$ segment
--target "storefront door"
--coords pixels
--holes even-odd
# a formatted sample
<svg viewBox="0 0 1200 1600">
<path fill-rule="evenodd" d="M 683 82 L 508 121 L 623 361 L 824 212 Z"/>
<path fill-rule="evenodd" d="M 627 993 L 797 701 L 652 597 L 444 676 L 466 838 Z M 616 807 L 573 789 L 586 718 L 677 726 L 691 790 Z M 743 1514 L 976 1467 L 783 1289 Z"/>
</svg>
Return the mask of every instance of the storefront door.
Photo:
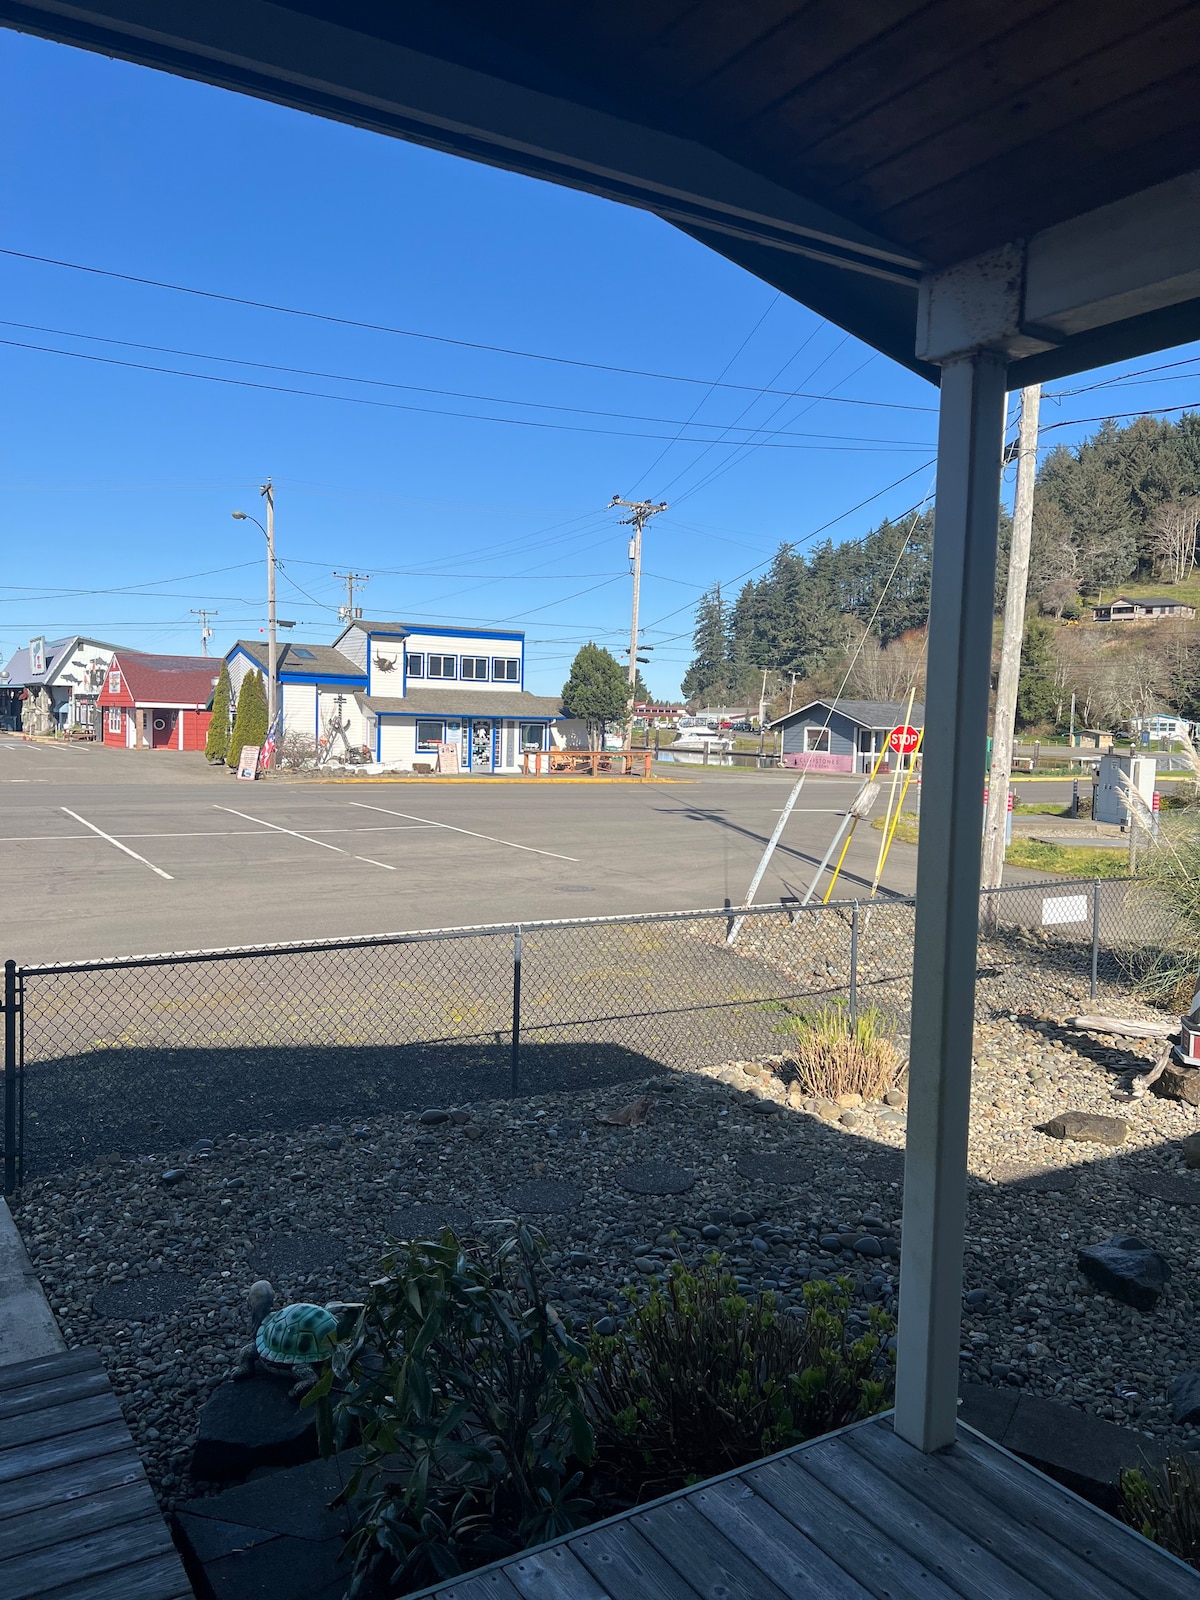
<svg viewBox="0 0 1200 1600">
<path fill-rule="evenodd" d="M 173 743 L 177 724 L 178 712 L 174 710 L 156 709 L 151 713 L 151 743 L 154 748 L 168 747 Z"/>
<path fill-rule="evenodd" d="M 490 721 L 476 720 L 471 723 L 471 771 L 490 772 L 492 769 L 492 754 L 493 744 L 492 725 Z"/>
</svg>

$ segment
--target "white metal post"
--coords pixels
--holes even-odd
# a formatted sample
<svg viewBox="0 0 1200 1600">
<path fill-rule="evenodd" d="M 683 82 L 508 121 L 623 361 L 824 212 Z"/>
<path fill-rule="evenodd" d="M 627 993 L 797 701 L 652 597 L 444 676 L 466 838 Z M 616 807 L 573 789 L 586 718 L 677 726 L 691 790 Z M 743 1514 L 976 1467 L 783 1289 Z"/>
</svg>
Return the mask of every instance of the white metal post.
<svg viewBox="0 0 1200 1600">
<path fill-rule="evenodd" d="M 276 572 L 274 537 L 274 498 L 272 482 L 269 478 L 260 492 L 266 501 L 266 531 L 268 566 L 268 673 L 267 690 L 268 728 L 270 737 L 276 737 L 275 724 L 277 709 L 277 647 L 275 586 Z"/>
<path fill-rule="evenodd" d="M 985 758 L 1006 370 L 1003 358 L 984 350 L 945 361 L 941 383 L 936 512 L 928 655 L 922 836 L 932 848 L 919 849 L 918 866 L 895 1428 L 900 1436 L 925 1452 L 946 1447 L 955 1441 L 980 867 L 980 791 Z"/>
</svg>

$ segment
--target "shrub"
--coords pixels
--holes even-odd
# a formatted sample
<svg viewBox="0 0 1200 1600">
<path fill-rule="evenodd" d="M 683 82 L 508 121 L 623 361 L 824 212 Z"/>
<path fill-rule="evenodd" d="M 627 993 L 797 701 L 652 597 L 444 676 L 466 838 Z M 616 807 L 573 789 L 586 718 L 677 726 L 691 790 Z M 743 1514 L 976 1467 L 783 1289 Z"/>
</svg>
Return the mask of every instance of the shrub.
<svg viewBox="0 0 1200 1600">
<path fill-rule="evenodd" d="M 237 706 L 226 759 L 228 766 L 238 767 L 243 747 L 263 746 L 267 734 L 267 704 L 265 687 L 262 675 L 257 669 L 251 669 L 244 677 L 237 698 Z"/>
<path fill-rule="evenodd" d="M 1184 1456 L 1167 1459 L 1153 1474 L 1130 1468 L 1121 1474 L 1122 1517 L 1145 1536 L 1192 1565 L 1200 1569 L 1200 1478 L 1193 1463 Z"/>
<path fill-rule="evenodd" d="M 229 746 L 231 727 L 231 686 L 227 662 L 223 661 L 213 695 L 211 717 L 206 737 L 205 753 L 208 761 L 216 765 L 225 761 Z"/>
<path fill-rule="evenodd" d="M 349 1547 L 357 1589 L 371 1575 L 391 1585 L 433 1581 L 569 1531 L 586 1520 L 591 1507 L 579 1494 L 583 1470 L 593 1458 L 593 1435 L 585 1413 L 580 1362 L 584 1352 L 545 1298 L 539 1265 L 542 1243 L 523 1226 L 495 1250 L 464 1246 L 448 1229 L 437 1242 L 410 1242 L 388 1253 L 349 1339 L 338 1347 L 331 1367 L 314 1392 L 314 1403 L 323 1403 L 335 1378 L 347 1386 L 333 1413 L 333 1443 L 360 1442 L 364 1458 L 343 1493 L 355 1512 Z"/>
<path fill-rule="evenodd" d="M 297 771 L 302 770 L 315 770 L 318 765 L 318 746 L 314 738 L 293 731 L 284 733 L 278 744 L 276 759 L 277 765 L 282 769 Z"/>
<path fill-rule="evenodd" d="M 878 1307 L 871 1309 L 866 1329 L 856 1336 L 849 1328 L 850 1282 L 805 1284 L 803 1315 L 779 1313 L 769 1292 L 748 1300 L 715 1256 L 693 1271 L 676 1261 L 664 1286 L 656 1285 L 614 1336 L 591 1335 L 588 1348 L 589 1399 L 600 1459 L 627 1483 L 634 1480 L 656 1493 L 742 1465 L 883 1409 L 891 1388 L 890 1321 Z"/>
<path fill-rule="evenodd" d="M 858 1093 L 866 1100 L 878 1099 L 894 1084 L 902 1060 L 890 1037 L 890 1025 L 883 1013 L 873 1007 L 862 1008 L 853 1021 L 846 1005 L 828 1005 L 810 1015 L 793 1016 L 781 1028 L 796 1037 L 791 1049 L 795 1074 L 806 1094 L 832 1100 L 843 1094 Z"/>
</svg>

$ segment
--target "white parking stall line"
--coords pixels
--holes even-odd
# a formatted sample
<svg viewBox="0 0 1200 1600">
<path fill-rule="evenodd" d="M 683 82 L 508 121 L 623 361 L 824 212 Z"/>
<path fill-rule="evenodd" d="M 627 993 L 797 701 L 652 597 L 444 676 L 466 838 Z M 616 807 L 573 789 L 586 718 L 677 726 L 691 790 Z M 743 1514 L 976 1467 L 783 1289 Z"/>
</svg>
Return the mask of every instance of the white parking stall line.
<svg viewBox="0 0 1200 1600">
<path fill-rule="evenodd" d="M 228 807 L 215 804 L 213 808 L 223 810 L 244 820 L 256 823 L 262 827 L 282 833 L 336 853 L 351 854 L 354 859 L 392 871 L 398 870 L 393 866 L 363 857 L 355 855 L 341 847 L 268 821 L 264 819 L 257 818 Z"/>
<path fill-rule="evenodd" d="M 519 850 L 570 862 L 578 862 L 578 858 L 544 850 L 486 835 L 462 828 L 381 807 L 371 805 L 361 802 L 347 802 L 353 806 L 403 818 L 409 821 L 417 822 Z"/>
<path fill-rule="evenodd" d="M 63 812 L 101 838 L 133 859 L 144 865 L 161 878 L 167 881 L 174 881 L 173 876 L 152 863 L 86 819 L 65 807 L 60 807 Z"/>
</svg>

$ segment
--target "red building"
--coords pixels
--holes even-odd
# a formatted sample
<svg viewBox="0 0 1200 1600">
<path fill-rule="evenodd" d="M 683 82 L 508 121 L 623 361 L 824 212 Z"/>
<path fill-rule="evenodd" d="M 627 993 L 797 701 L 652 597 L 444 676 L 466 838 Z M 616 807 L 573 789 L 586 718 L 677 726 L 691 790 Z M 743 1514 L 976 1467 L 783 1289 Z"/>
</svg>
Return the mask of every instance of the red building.
<svg viewBox="0 0 1200 1600">
<path fill-rule="evenodd" d="M 139 748 L 203 749 L 211 716 L 209 708 L 221 664 L 206 657 L 160 656 L 119 652 L 112 660 L 97 701 L 102 713 L 103 741 L 106 745 Z"/>
</svg>

